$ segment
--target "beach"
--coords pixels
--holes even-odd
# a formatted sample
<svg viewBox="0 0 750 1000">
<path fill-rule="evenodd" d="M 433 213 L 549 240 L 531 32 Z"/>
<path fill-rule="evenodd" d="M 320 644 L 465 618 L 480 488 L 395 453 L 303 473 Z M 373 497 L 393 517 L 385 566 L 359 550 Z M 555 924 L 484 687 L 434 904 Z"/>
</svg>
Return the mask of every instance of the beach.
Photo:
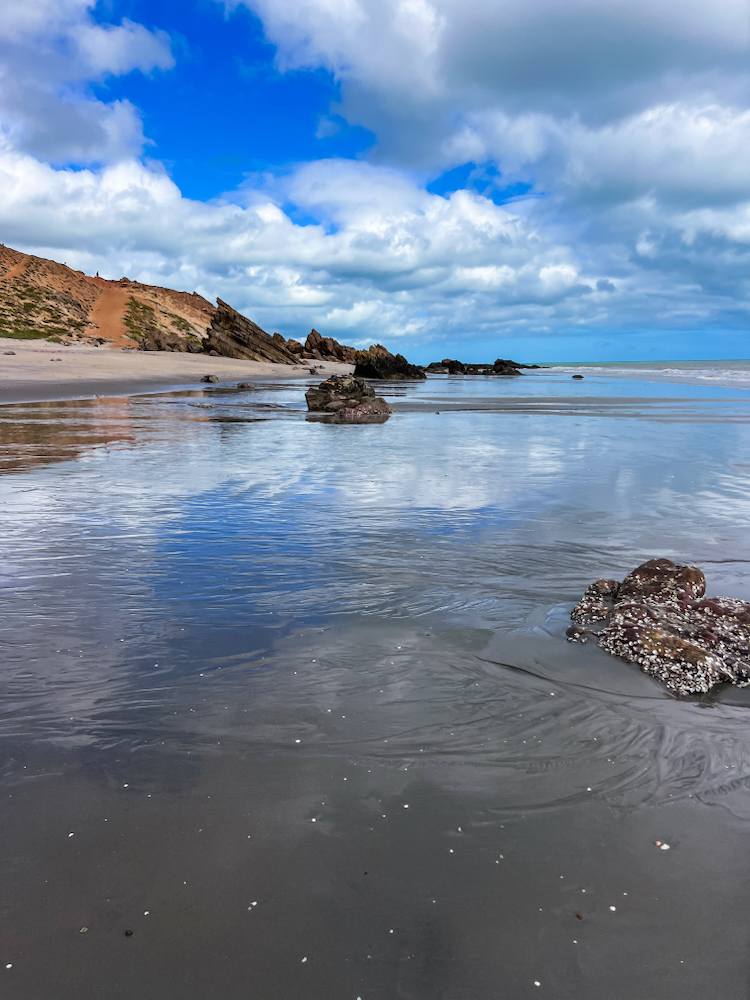
<svg viewBox="0 0 750 1000">
<path fill-rule="evenodd" d="M 261 377 L 297 377 L 315 363 L 323 374 L 351 370 L 349 366 L 323 361 L 315 361 L 298 367 L 274 363 L 236 360 L 230 358 L 175 352 L 124 351 L 108 346 L 58 345 L 45 340 L 26 341 L 0 337 L 0 403 L 82 398 L 100 395 L 120 395 L 200 384 L 204 375 L 215 374 L 223 381 L 246 381 Z"/>
<path fill-rule="evenodd" d="M 118 396 L 114 379 L 108 396 L 0 406 L 0 570 L 4 589 L 0 691 L 2 905 L 0 939 L 4 997 L 241 998 L 458 1000 L 547 996 L 560 1000 L 697 1000 L 709 992 L 725 1000 L 746 996 L 748 964 L 745 928 L 750 765 L 747 690 L 728 688 L 705 698 L 674 698 L 631 663 L 564 639 L 571 609 L 590 580 L 622 577 L 642 560 L 658 555 L 701 565 L 713 592 L 750 599 L 746 512 L 750 446 L 749 363 L 623 367 L 553 368 L 514 378 L 447 377 L 376 387 L 395 412 L 382 426 L 332 426 L 308 421 L 303 392 L 316 378 L 244 371 L 258 388 L 239 392 L 236 363 L 196 356 L 152 358 L 131 353 L 126 365 L 155 362 L 185 389 Z M 216 387 L 196 384 L 209 371 L 223 377 Z"/>
</svg>

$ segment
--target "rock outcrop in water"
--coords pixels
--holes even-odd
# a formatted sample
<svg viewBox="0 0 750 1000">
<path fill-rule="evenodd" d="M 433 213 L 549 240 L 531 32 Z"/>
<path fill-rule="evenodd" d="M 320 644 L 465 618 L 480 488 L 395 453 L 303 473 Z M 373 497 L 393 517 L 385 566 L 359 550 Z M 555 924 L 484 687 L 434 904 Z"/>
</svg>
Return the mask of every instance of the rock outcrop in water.
<svg viewBox="0 0 750 1000">
<path fill-rule="evenodd" d="M 463 363 L 455 359 L 443 359 L 442 361 L 430 363 L 425 370 L 429 373 L 433 374 L 503 376 L 518 376 L 523 374 L 522 369 L 537 369 L 543 367 L 539 365 L 526 365 L 507 359 L 496 359 L 494 363 L 481 364 Z"/>
<path fill-rule="evenodd" d="M 334 375 L 317 385 L 310 388 L 306 394 L 308 409 L 313 413 L 324 415 L 327 422 L 334 423 L 361 424 L 386 422 L 392 411 L 384 399 L 375 395 L 374 391 L 363 379 L 350 375 Z"/>
<path fill-rule="evenodd" d="M 679 695 L 702 694 L 723 683 L 750 686 L 750 602 L 724 597 L 705 597 L 706 583 L 703 572 L 698 567 L 676 564 L 668 559 L 653 559 L 636 568 L 622 581 L 598 580 L 589 587 L 570 615 L 575 624 L 566 633 L 570 641 L 583 642 L 593 635 L 602 649 L 640 666 L 643 671 L 663 682 L 672 693 Z"/>
<path fill-rule="evenodd" d="M 398 381 L 405 380 L 421 380 L 426 378 L 423 368 L 410 364 L 402 354 L 393 354 L 383 346 L 378 344 L 372 346 L 366 350 L 357 352 L 354 375 L 365 379 Z"/>
</svg>

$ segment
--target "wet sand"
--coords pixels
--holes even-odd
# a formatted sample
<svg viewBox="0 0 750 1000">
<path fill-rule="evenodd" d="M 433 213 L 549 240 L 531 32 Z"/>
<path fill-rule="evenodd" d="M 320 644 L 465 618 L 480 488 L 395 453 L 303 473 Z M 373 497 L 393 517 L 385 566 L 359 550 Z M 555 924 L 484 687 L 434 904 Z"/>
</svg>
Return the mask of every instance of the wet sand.
<svg viewBox="0 0 750 1000">
<path fill-rule="evenodd" d="M 22 341 L 0 337 L 0 404 L 6 403 L 74 399 L 104 395 L 125 395 L 164 389 L 197 386 L 205 374 L 217 374 L 223 382 L 248 381 L 259 378 L 298 378 L 307 374 L 311 363 L 320 366 L 321 374 L 351 371 L 350 366 L 327 362 L 312 362 L 296 367 L 263 362 L 250 362 L 181 353 L 125 351 L 109 347 L 63 346 L 44 341 Z"/>
<path fill-rule="evenodd" d="M 561 1000 L 739 1000 L 746 997 L 750 964 L 745 928 L 750 822 L 749 692 L 731 689 L 711 698 L 677 700 L 631 665 L 562 639 L 569 611 L 585 584 L 599 575 L 618 577 L 650 554 L 692 560 L 706 568 L 712 591 L 750 597 L 750 561 L 746 543 L 750 392 L 587 377 L 584 393 L 562 373 L 505 382 L 447 380 L 386 390 L 396 414 L 383 426 L 339 427 L 305 422 L 304 381 L 266 381 L 253 393 L 221 390 L 5 407 L 0 412 L 0 579 L 4 595 L 0 684 L 0 861 L 4 875 L 0 922 L 0 987 L 10 1000 L 71 1000 L 82 997 L 261 1000 L 486 1000 L 546 996 Z"/>
</svg>

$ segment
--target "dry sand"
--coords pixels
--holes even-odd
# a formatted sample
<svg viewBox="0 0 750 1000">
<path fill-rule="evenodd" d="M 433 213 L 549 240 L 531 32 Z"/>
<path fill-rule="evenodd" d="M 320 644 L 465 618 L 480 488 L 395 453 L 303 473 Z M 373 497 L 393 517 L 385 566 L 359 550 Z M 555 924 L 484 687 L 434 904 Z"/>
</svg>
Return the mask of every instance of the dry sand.
<svg viewBox="0 0 750 1000">
<path fill-rule="evenodd" d="M 24 341 L 0 338 L 0 404 L 6 403 L 81 398 L 103 395 L 123 395 L 174 388 L 193 388 L 200 385 L 203 375 L 216 374 L 226 384 L 263 378 L 297 378 L 309 375 L 309 367 L 314 364 L 322 375 L 352 371 L 352 366 L 329 362 L 312 362 L 297 366 L 245 361 L 183 353 L 124 351 L 108 347 L 62 346 L 44 341 Z"/>
</svg>

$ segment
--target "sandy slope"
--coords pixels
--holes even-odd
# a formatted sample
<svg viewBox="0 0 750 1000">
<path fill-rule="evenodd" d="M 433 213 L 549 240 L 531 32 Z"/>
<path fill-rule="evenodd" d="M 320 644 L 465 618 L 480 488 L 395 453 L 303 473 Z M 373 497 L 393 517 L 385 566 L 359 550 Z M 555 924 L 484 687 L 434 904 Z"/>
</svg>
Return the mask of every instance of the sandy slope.
<svg viewBox="0 0 750 1000">
<path fill-rule="evenodd" d="M 124 319 L 129 299 L 129 293 L 126 289 L 102 283 L 101 292 L 90 313 L 90 320 L 99 336 L 111 342 L 117 346 L 132 346 L 132 341 L 125 336 Z"/>
<path fill-rule="evenodd" d="M 196 387 L 205 374 L 216 374 L 225 383 L 271 377 L 304 377 L 310 374 L 307 365 L 291 366 L 182 353 L 122 351 L 114 348 L 76 345 L 64 347 L 43 341 L 22 341 L 0 338 L 0 403 L 85 397 L 97 395 L 121 395 L 170 387 Z M 315 362 L 322 373 L 346 372 L 352 370 L 351 366 L 334 363 Z M 15 355 L 5 355 L 5 351 L 14 351 Z"/>
</svg>

